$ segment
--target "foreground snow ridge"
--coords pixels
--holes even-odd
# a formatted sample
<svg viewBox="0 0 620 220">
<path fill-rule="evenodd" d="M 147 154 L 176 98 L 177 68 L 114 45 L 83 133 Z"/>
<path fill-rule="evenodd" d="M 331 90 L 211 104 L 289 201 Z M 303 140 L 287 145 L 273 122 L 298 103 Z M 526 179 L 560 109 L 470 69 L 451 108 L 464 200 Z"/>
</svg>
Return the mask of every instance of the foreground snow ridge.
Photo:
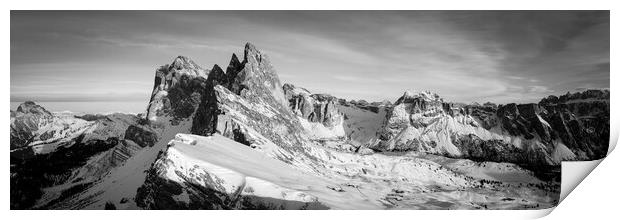
<svg viewBox="0 0 620 220">
<path fill-rule="evenodd" d="M 253 169 L 270 170 L 275 172 L 277 164 L 265 164 L 265 166 L 243 167 L 243 163 L 253 159 L 252 156 L 244 156 L 240 154 L 250 153 L 242 151 L 248 146 L 222 146 L 227 143 L 227 138 L 220 136 L 201 137 L 192 135 L 181 134 L 177 134 L 175 138 L 171 143 L 167 153 L 167 158 L 173 162 L 167 169 L 165 173 L 167 178 L 182 183 L 186 180 L 182 177 L 194 177 L 198 180 L 199 176 L 194 174 L 206 174 L 217 180 L 213 182 L 204 181 L 202 186 L 208 188 L 213 187 L 228 195 L 239 194 L 242 196 L 254 196 L 306 203 L 318 202 L 317 198 L 302 192 L 290 189 L 280 186 L 262 178 L 272 180 L 271 178 L 263 175 L 256 177 L 249 176 L 242 171 L 249 171 Z M 199 145 L 196 138 L 201 138 Z"/>
<path fill-rule="evenodd" d="M 177 134 L 166 151 L 155 163 L 153 168 L 157 173 L 157 177 L 168 181 L 172 181 L 178 184 L 193 187 L 183 187 L 180 193 L 173 196 L 174 201 L 184 208 L 189 207 L 199 199 L 193 198 L 205 194 L 204 190 L 215 191 L 209 194 L 222 198 L 222 202 L 217 208 L 238 208 L 281 209 L 318 209 L 339 208 L 350 209 L 352 205 L 372 208 L 362 201 L 344 193 L 334 193 L 333 189 L 336 184 L 316 176 L 300 171 L 281 161 L 271 158 L 244 145 L 217 134 L 208 137 L 184 134 Z M 157 208 L 157 199 L 155 195 L 152 199 L 142 199 L 147 208 Z M 191 190 L 201 188 L 196 193 Z"/>
</svg>

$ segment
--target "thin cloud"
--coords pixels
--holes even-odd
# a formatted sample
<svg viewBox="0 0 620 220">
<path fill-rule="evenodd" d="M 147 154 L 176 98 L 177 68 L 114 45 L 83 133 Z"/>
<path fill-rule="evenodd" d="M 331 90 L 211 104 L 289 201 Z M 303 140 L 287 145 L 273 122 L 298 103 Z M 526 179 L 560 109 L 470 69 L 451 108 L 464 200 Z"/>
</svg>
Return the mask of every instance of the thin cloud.
<svg viewBox="0 0 620 220">
<path fill-rule="evenodd" d="M 547 95 L 560 94 L 583 87 L 609 88 L 609 11 L 176 11 L 97 11 L 52 13 L 41 12 L 11 13 L 11 95 L 18 94 L 44 98 L 46 93 L 80 99 L 71 94 L 83 93 L 96 99 L 114 92 L 120 97 L 136 97 L 149 94 L 152 88 L 155 69 L 169 62 L 178 55 L 188 56 L 208 70 L 214 65 L 227 66 L 232 52 L 241 56 L 245 42 L 251 42 L 268 54 L 283 82 L 296 84 L 318 93 L 328 93 L 347 99 L 364 99 L 369 101 L 394 100 L 406 90 L 422 91 L 431 90 L 451 101 L 464 102 L 534 102 Z"/>
</svg>

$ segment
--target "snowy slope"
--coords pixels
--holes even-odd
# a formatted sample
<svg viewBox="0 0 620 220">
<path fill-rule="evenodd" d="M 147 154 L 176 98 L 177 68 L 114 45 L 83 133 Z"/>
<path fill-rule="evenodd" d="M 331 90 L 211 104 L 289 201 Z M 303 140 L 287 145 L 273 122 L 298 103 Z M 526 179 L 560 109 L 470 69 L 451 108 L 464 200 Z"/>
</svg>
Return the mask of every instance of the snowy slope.
<svg viewBox="0 0 620 220">
<path fill-rule="evenodd" d="M 338 124 L 337 124 L 332 127 L 327 127 L 321 123 L 315 122 L 310 122 L 306 119 L 298 116 L 299 121 L 301 125 L 312 139 L 336 139 L 340 138 L 345 137 L 344 121 L 340 120 Z"/>
<path fill-rule="evenodd" d="M 167 141 L 173 139 L 177 133 L 189 132 L 191 125 L 191 120 L 185 120 L 175 126 L 168 124 L 162 127 L 158 132 L 159 140 L 151 147 L 143 148 L 131 155 L 127 160 L 115 167 L 113 167 L 103 176 L 92 184 L 85 190 L 72 198 L 54 206 L 54 208 L 67 209 L 102 209 L 107 202 L 113 204 L 119 209 L 138 209 L 133 200 L 139 187 L 143 184 L 146 177 L 146 172 L 157 159 L 157 155 L 167 146 Z M 164 122 L 171 119 L 164 117 L 160 117 L 160 121 Z M 120 202 L 125 199 L 127 202 Z"/>
<path fill-rule="evenodd" d="M 336 192 L 332 189 L 338 185 L 327 179 L 302 172 L 281 161 L 270 158 L 259 152 L 217 134 L 209 137 L 205 137 L 193 135 L 178 134 L 170 143 L 165 155 L 154 164 L 158 177 L 182 184 L 189 182 L 195 183 L 223 194 L 234 202 L 227 204 L 222 204 L 223 208 L 227 207 L 242 208 L 247 207 L 247 201 L 257 206 L 288 209 L 313 208 L 366 209 L 380 208 L 364 199 L 359 195 L 345 192 Z M 188 204 L 193 202 L 182 196 L 175 197 L 177 202 Z M 195 193 L 184 189 L 179 195 Z M 156 203 L 160 201 L 153 200 L 145 202 Z"/>
<path fill-rule="evenodd" d="M 91 122 L 74 117 L 73 115 L 50 113 L 49 117 L 45 120 L 41 120 L 37 122 L 26 131 L 31 136 L 25 146 L 22 146 L 11 150 L 12 153 L 29 149 L 32 149 L 34 154 L 46 154 L 54 151 L 59 147 L 70 143 L 75 138 L 88 130 L 94 130 L 97 126 L 96 122 Z M 19 115 L 16 117 L 11 117 L 11 130 L 23 129 L 27 129 L 25 124 L 34 118 L 39 116 L 32 114 Z"/>
<path fill-rule="evenodd" d="M 244 209 L 248 208 L 307 209 L 311 208 L 350 209 L 365 209 L 392 208 L 401 209 L 461 208 L 466 209 L 489 208 L 547 207 L 553 206 L 555 197 L 532 185 L 521 185 L 530 183 L 547 186 L 545 182 L 538 180 L 529 172 L 510 164 L 480 163 L 434 156 L 427 157 L 414 155 L 363 155 L 333 151 L 317 145 L 305 148 L 306 152 L 294 155 L 296 159 L 292 164 L 281 160 L 279 155 L 275 155 L 243 145 L 217 134 L 207 137 L 192 135 L 178 134 L 151 169 L 145 183 L 138 191 L 137 200 L 140 207 L 158 209 L 167 204 L 169 208 Z M 463 201 L 463 197 L 471 198 Z"/>
<path fill-rule="evenodd" d="M 29 145 L 36 154 L 44 154 L 55 151 L 57 147 L 61 146 L 81 134 L 88 130 L 92 130 L 96 128 L 95 123 L 89 122 L 84 120 L 78 119 L 73 116 L 61 115 L 55 115 L 53 122 L 39 128 L 39 130 L 35 132 L 36 137 Z"/>
</svg>

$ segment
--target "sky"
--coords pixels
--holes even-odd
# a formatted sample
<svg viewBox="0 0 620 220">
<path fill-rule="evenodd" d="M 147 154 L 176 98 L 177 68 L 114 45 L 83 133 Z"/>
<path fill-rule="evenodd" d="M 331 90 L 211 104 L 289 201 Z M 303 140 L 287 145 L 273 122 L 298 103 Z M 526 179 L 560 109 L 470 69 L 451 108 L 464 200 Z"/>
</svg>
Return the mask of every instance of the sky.
<svg viewBox="0 0 620 220">
<path fill-rule="evenodd" d="M 152 90 L 156 67 L 170 63 L 178 55 L 187 56 L 208 70 L 215 64 L 226 67 L 233 52 L 241 55 L 245 43 L 250 42 L 269 56 L 282 82 L 304 87 L 315 93 L 328 93 L 341 98 L 372 101 L 395 100 L 407 90 L 435 92 L 448 101 L 468 103 L 473 102 L 518 103 L 537 102 L 543 97 L 594 88 L 610 88 L 610 24 L 609 11 L 11 11 L 10 54 L 10 86 L 12 102 L 28 100 L 66 102 L 99 101 L 148 102 Z"/>
</svg>

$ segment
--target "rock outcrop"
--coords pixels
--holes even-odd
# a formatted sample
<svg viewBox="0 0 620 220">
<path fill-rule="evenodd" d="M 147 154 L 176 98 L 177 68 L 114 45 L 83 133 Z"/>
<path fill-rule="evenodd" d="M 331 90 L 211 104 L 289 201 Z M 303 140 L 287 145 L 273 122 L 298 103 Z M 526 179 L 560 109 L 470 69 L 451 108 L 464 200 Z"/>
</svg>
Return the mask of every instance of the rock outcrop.
<svg viewBox="0 0 620 220">
<path fill-rule="evenodd" d="M 343 106 L 350 106 L 370 111 L 375 113 L 379 113 L 380 108 L 391 108 L 393 104 L 389 101 L 385 100 L 381 102 L 372 102 L 370 103 L 364 100 L 350 100 L 348 101 L 344 99 L 338 99 L 338 103 Z"/>
<path fill-rule="evenodd" d="M 326 127 L 331 128 L 335 126 L 341 126 L 343 118 L 343 115 L 336 106 L 339 100 L 335 97 L 327 94 L 312 94 L 307 90 L 303 88 L 298 88 L 291 84 L 286 84 L 283 86 L 285 97 L 287 98 L 290 107 L 294 113 L 310 122 L 320 123 Z"/>
<path fill-rule="evenodd" d="M 426 92 L 418 94 L 406 93 L 396 101 L 388 115 L 388 119 L 381 134 L 381 141 L 372 147 L 376 150 L 417 151 L 454 157 L 532 165 L 552 165 L 559 164 L 561 160 L 585 160 L 598 159 L 606 154 L 609 137 L 609 91 L 587 91 L 583 93 L 569 94 L 559 97 L 551 96 L 538 103 L 497 105 L 490 103 L 468 105 L 444 102 L 439 96 Z"/>
<path fill-rule="evenodd" d="M 53 122 L 53 114 L 31 101 L 28 101 L 21 104 L 15 111 L 11 111 L 10 140 L 10 149 L 12 150 L 24 147 L 34 140 L 37 131 L 41 128 Z M 47 139 L 44 136 L 43 139 Z"/>
<path fill-rule="evenodd" d="M 207 85 L 203 89 L 203 96 L 194 118 L 191 130 L 193 134 L 208 135 L 218 132 L 238 141 L 247 142 L 246 134 L 242 134 L 243 131 L 252 130 L 257 132 L 279 145 L 284 147 L 295 148 L 301 145 L 302 139 L 300 135 L 303 131 L 297 119 L 288 107 L 280 80 L 267 55 L 257 50 L 255 46 L 249 43 L 245 45 L 243 62 L 239 62 L 236 55 L 233 55 L 225 73 L 217 65 L 212 69 L 207 78 Z"/>
<path fill-rule="evenodd" d="M 140 126 L 134 125 L 130 125 L 126 130 L 124 137 L 125 139 L 130 140 L 139 145 L 139 146 L 150 147 L 151 147 L 158 141 L 156 133 L 150 130 Z"/>
<path fill-rule="evenodd" d="M 516 104 L 513 103 L 501 106 L 497 109 L 497 116 L 503 129 L 505 129 L 510 135 L 517 136 L 522 136 L 526 139 L 532 139 L 536 137 L 545 144 L 550 144 L 555 137 L 549 124 L 545 120 L 540 117 L 542 114 L 546 114 L 546 110 L 534 103 L 528 104 Z"/>
<path fill-rule="evenodd" d="M 486 129 L 490 129 L 494 127 L 498 124 L 498 119 L 495 113 L 497 112 L 498 106 L 493 103 L 488 102 L 480 106 L 479 104 L 465 105 L 464 108 L 465 114 L 470 115 L 477 120 L 478 123 Z"/>
<path fill-rule="evenodd" d="M 568 93 L 559 97 L 551 96 L 542 100 L 539 105 L 547 111 L 540 115 L 550 124 L 553 129 L 555 135 L 582 160 L 591 160 L 603 158 L 607 153 L 610 135 L 610 110 L 609 99 L 610 95 L 609 90 L 588 90 L 586 91 L 572 94 Z"/>
<path fill-rule="evenodd" d="M 202 98 L 207 79 L 205 74 L 209 71 L 202 68 L 189 58 L 183 56 L 179 56 L 170 64 L 162 66 L 156 70 L 156 73 L 153 90 L 147 110 L 147 118 L 152 121 L 156 121 L 158 117 L 164 116 L 168 116 L 176 123 L 180 120 L 190 117 L 194 113 Z"/>
</svg>

